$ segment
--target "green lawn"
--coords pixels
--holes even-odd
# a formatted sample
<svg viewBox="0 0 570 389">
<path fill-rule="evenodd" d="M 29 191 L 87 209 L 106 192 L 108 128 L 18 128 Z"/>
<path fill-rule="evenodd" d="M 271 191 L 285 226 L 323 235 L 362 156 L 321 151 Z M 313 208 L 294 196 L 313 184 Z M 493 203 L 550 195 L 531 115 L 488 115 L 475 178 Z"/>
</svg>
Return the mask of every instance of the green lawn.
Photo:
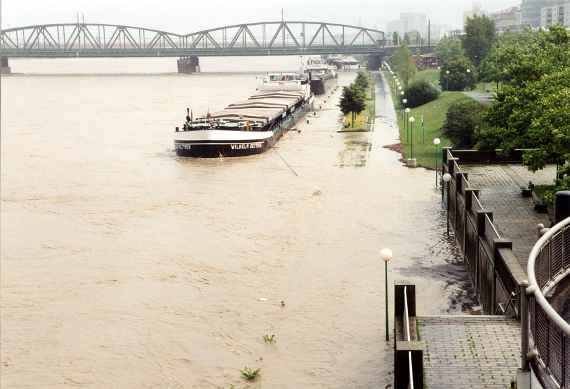
<svg viewBox="0 0 570 389">
<path fill-rule="evenodd" d="M 419 107 L 412 109 L 409 115 L 415 118 L 413 137 L 413 157 L 417 159 L 418 165 L 429 168 L 435 168 L 436 149 L 432 142 L 435 137 L 442 139 L 439 147 L 451 146 L 450 141 L 442 134 L 441 129 L 444 123 L 447 111 L 450 106 L 457 101 L 471 98 L 460 92 L 443 92 L 438 99 Z M 402 99 L 392 91 L 392 96 L 395 102 L 398 118 L 398 123 L 400 130 L 400 137 L 403 148 L 404 158 L 411 158 L 411 142 L 406 137 L 406 129 L 400 105 L 397 102 Z M 415 79 L 425 77 L 425 79 L 437 75 L 437 71 L 431 70 L 418 72 Z M 421 121 L 422 115 L 424 120 L 424 131 L 421 130 Z M 386 78 L 390 80 L 388 73 L 384 73 Z M 438 160 L 442 159 L 438 152 Z"/>
</svg>

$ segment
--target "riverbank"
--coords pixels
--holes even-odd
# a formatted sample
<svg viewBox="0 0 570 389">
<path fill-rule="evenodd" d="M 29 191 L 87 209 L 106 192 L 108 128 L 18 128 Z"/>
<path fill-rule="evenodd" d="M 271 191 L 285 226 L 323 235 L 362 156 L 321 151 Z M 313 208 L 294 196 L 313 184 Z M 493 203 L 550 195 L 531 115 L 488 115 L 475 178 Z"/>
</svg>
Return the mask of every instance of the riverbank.
<svg viewBox="0 0 570 389">
<path fill-rule="evenodd" d="M 399 129 L 402 154 L 405 159 L 412 158 L 416 158 L 418 166 L 434 169 L 437 163 L 435 159 L 440 158 L 440 154 L 439 150 L 443 147 L 450 146 L 452 142 L 442 133 L 442 128 L 445 122 L 447 112 L 450 106 L 459 101 L 472 98 L 461 92 L 442 92 L 438 99 L 418 107 L 410 109 L 410 113 L 404 117 L 402 104 L 400 103 L 403 97 L 391 88 L 391 93 L 397 113 L 397 120 Z M 418 72 L 412 81 L 426 80 L 434 83 L 439 74 L 434 70 L 426 70 Z M 434 138 L 439 138 L 441 142 L 437 148 L 433 143 Z M 409 117 L 414 117 L 413 131 L 408 121 Z M 391 76 L 387 71 L 383 73 L 387 81 L 391 80 Z"/>
</svg>

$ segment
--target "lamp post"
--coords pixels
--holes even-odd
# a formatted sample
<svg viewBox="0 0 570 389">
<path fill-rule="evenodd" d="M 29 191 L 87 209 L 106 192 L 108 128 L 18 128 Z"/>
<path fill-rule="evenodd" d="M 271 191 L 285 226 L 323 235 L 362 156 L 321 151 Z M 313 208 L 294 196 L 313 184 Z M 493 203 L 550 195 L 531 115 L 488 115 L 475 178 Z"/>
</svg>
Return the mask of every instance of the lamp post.
<svg viewBox="0 0 570 389">
<path fill-rule="evenodd" d="M 438 154 L 439 146 L 441 142 L 440 138 L 434 138 L 433 141 L 433 143 L 435 147 L 435 187 L 437 190 L 438 186 Z"/>
<path fill-rule="evenodd" d="M 412 160 L 413 158 L 413 150 L 414 152 L 413 148 L 414 138 L 413 133 L 414 129 L 415 117 L 411 116 L 408 120 L 410 124 L 409 127 L 409 132 L 410 138 L 409 142 L 411 147 L 410 153 L 411 157 Z"/>
<path fill-rule="evenodd" d="M 445 184 L 445 191 L 447 192 L 446 207 L 447 233 L 448 237 L 449 235 L 449 181 L 450 183 L 452 177 L 449 173 L 445 173 L 442 178 Z M 443 199 L 442 197 L 442 201 L 443 203 Z"/>
<path fill-rule="evenodd" d="M 448 70 L 446 70 L 446 90 L 450 89 L 448 88 L 449 80 L 450 71 Z"/>
<path fill-rule="evenodd" d="M 388 302 L 388 263 L 392 260 L 393 256 L 392 250 L 388 249 L 389 248 L 385 248 L 381 250 L 381 257 L 385 264 L 385 323 L 386 341 L 389 342 L 389 335 Z"/>
<path fill-rule="evenodd" d="M 405 134 L 405 141 L 408 142 L 409 142 L 408 128 L 408 120 L 411 109 L 409 108 L 405 108 L 404 113 L 404 118 Z"/>
</svg>

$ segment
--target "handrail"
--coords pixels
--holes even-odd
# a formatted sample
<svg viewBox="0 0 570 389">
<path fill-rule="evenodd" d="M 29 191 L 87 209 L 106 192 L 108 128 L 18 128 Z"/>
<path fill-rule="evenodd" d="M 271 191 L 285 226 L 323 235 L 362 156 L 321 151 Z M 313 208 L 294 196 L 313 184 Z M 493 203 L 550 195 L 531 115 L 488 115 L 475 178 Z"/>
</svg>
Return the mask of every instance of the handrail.
<svg viewBox="0 0 570 389">
<path fill-rule="evenodd" d="M 405 335 L 406 341 L 411 341 L 409 319 L 408 307 L 407 298 L 407 287 L 404 287 L 404 313 L 403 318 L 405 330 Z M 409 369 L 408 367 L 409 379 L 409 389 L 414 389 L 413 371 L 412 358 L 412 354 L 410 350 L 408 353 L 408 361 Z"/>
<path fill-rule="evenodd" d="M 531 251 L 529 257 L 527 270 L 529 279 L 529 286 L 527 290 L 530 294 L 533 294 L 536 301 L 556 326 L 568 336 L 570 337 L 570 324 L 564 320 L 548 302 L 546 299 L 537 282 L 535 274 L 535 266 L 537 258 L 546 244 L 551 240 L 553 236 L 564 228 L 570 225 L 570 217 L 567 218 L 550 229 L 539 239 Z"/>
</svg>

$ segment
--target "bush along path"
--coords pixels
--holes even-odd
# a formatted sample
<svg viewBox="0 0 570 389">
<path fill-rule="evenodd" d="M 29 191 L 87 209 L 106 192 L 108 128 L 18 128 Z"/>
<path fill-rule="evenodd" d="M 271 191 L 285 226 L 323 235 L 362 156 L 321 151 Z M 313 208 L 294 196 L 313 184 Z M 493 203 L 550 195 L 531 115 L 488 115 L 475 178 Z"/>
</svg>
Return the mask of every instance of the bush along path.
<svg viewBox="0 0 570 389">
<path fill-rule="evenodd" d="M 339 105 L 338 105 L 344 115 L 343 129 L 338 132 L 368 132 L 373 128 L 375 117 L 375 83 L 370 72 L 365 71 L 361 71 L 354 82 L 350 86 L 344 87 Z"/>
</svg>

